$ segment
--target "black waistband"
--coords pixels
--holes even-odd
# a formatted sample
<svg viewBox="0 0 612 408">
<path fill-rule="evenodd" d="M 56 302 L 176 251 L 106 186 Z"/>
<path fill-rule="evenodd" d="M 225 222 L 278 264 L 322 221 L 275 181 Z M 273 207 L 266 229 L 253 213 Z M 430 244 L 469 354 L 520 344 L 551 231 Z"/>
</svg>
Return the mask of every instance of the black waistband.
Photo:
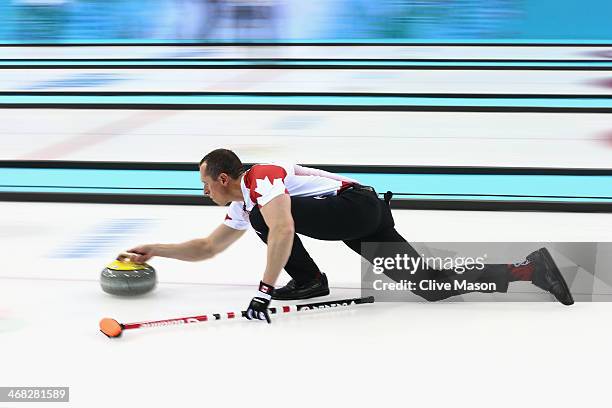
<svg viewBox="0 0 612 408">
<path fill-rule="evenodd" d="M 355 183 L 343 189 L 341 192 L 351 191 L 363 191 L 374 192 L 375 194 L 375 190 L 372 186 L 367 186 Z"/>
</svg>

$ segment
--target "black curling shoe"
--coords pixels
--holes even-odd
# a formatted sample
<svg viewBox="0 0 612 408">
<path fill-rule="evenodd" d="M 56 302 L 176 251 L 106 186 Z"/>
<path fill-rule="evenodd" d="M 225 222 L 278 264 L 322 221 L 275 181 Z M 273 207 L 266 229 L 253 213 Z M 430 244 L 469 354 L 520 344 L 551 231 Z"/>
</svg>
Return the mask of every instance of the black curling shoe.
<svg viewBox="0 0 612 408">
<path fill-rule="evenodd" d="M 297 284 L 295 280 L 291 279 L 285 286 L 274 290 L 272 295 L 272 299 L 279 300 L 293 300 L 308 299 L 316 297 L 328 295 L 330 293 L 327 278 L 325 274 L 321 273 L 320 277 L 308 282 L 301 284 Z"/>
<path fill-rule="evenodd" d="M 535 267 L 532 279 L 532 283 L 538 287 L 549 292 L 560 302 L 565 305 L 572 305 L 574 301 L 570 291 L 565 280 L 561 274 L 552 257 L 546 248 L 542 248 L 527 256 L 528 260 L 534 263 Z"/>
</svg>

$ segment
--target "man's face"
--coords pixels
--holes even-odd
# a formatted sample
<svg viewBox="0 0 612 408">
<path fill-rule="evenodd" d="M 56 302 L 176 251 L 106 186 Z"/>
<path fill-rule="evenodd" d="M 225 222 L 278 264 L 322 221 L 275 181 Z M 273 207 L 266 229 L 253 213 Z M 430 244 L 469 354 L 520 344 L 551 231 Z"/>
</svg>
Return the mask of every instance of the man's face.
<svg viewBox="0 0 612 408">
<path fill-rule="evenodd" d="M 232 200 L 229 199 L 228 192 L 229 177 L 226 173 L 221 173 L 216 180 L 206 174 L 206 163 L 203 163 L 200 167 L 200 175 L 204 190 L 205 195 L 211 198 L 212 201 L 219 205 L 223 206 L 227 204 Z"/>
</svg>

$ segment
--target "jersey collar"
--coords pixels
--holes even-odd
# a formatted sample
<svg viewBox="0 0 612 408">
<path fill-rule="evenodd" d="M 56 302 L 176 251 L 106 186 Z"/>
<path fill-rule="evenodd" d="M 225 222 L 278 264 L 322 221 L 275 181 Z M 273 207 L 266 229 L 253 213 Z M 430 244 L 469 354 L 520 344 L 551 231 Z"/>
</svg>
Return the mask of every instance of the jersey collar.
<svg viewBox="0 0 612 408">
<path fill-rule="evenodd" d="M 255 204 L 251 201 L 250 196 L 250 192 L 248 188 L 246 186 L 244 181 L 248 171 L 244 173 L 243 173 L 240 180 L 240 185 L 243 197 L 243 205 L 244 203 L 243 209 L 246 211 L 250 212 L 254 206 Z"/>
</svg>

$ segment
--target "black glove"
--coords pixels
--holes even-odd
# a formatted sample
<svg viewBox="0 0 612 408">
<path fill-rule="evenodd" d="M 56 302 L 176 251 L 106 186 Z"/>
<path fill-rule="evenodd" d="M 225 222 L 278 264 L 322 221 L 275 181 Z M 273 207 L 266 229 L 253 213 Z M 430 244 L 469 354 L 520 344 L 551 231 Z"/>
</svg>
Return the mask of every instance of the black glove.
<svg viewBox="0 0 612 408">
<path fill-rule="evenodd" d="M 251 301 L 248 307 L 244 316 L 249 320 L 256 319 L 261 320 L 265 320 L 269 323 L 271 323 L 270 316 L 269 317 L 268 307 L 270 303 L 271 297 L 274 287 L 265 283 L 261 281 L 259 286 L 259 290 L 257 294 Z"/>
</svg>

